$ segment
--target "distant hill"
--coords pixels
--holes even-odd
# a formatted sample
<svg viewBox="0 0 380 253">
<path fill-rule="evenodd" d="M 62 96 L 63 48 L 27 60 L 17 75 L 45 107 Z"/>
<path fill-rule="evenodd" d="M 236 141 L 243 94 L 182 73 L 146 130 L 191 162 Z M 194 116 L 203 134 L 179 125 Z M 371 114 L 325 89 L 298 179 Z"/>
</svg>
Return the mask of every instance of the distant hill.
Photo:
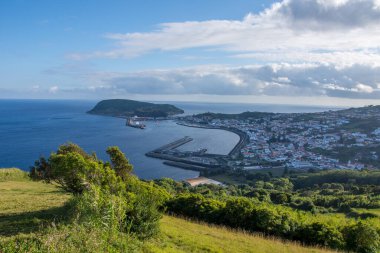
<svg viewBox="0 0 380 253">
<path fill-rule="evenodd" d="M 243 120 L 251 118 L 261 118 L 263 117 L 275 115 L 275 113 L 265 112 L 252 112 L 248 111 L 243 113 L 235 114 L 215 113 L 210 112 L 198 114 L 194 116 L 200 118 L 217 119 L 230 119 Z"/>
<path fill-rule="evenodd" d="M 101 101 L 91 110 L 87 113 L 93 114 L 110 116 L 119 117 L 130 117 L 134 116 L 145 117 L 165 117 L 184 113 L 183 109 L 180 109 L 173 105 L 167 104 L 157 104 L 124 99 L 111 99 Z"/>
</svg>

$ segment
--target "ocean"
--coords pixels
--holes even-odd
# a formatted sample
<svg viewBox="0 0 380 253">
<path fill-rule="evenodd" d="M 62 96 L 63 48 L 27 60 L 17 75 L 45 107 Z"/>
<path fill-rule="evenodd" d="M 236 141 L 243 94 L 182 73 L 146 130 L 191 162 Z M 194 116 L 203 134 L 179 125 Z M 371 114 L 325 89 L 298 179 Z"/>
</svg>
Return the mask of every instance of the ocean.
<svg viewBox="0 0 380 253">
<path fill-rule="evenodd" d="M 56 150 L 59 145 L 69 142 L 73 142 L 81 146 L 88 152 L 96 152 L 100 159 L 107 160 L 105 151 L 108 146 L 119 146 L 134 166 L 134 173 L 142 179 L 151 179 L 165 177 L 181 180 L 198 176 L 198 172 L 181 169 L 164 165 L 161 160 L 146 157 L 145 153 L 177 139 L 187 136 L 193 137 L 193 141 L 181 147 L 182 150 L 195 150 L 201 148 L 207 148 L 208 152 L 219 154 L 227 154 L 240 139 L 236 134 L 221 130 L 192 128 L 178 125 L 172 121 L 148 121 L 144 130 L 126 127 L 124 119 L 85 114 L 96 104 L 96 101 L 46 100 L 0 100 L 0 168 L 15 167 L 27 170 L 41 156 L 47 156 Z M 302 106 L 251 104 L 191 103 L 168 102 L 184 110 L 186 115 L 205 112 L 239 113 L 246 111 L 284 112 L 318 112 L 337 108 Z"/>
</svg>

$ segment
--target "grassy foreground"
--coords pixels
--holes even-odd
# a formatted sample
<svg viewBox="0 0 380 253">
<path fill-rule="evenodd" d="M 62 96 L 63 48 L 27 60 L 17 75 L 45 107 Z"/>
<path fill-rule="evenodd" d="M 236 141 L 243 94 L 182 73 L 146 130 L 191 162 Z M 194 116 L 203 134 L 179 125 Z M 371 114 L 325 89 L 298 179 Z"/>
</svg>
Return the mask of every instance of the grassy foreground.
<svg viewBox="0 0 380 253">
<path fill-rule="evenodd" d="M 0 253 L 3 245 L 10 242 L 17 242 L 30 240 L 33 246 L 35 235 L 43 234 L 42 238 L 51 238 L 51 244 L 57 244 L 51 252 L 57 251 L 62 252 L 83 252 L 106 251 L 106 249 L 97 248 L 96 238 L 99 231 L 66 231 L 67 227 L 60 230 L 48 228 L 53 224 L 63 222 L 68 207 L 64 204 L 69 200 L 70 196 L 53 185 L 29 181 L 21 171 L 15 171 L 20 177 L 7 175 L 8 180 L 1 180 L 1 173 L 6 174 L 6 171 L 0 171 Z M 161 232 L 158 237 L 143 243 L 136 243 L 135 252 L 285 252 L 328 252 L 321 249 L 306 248 L 296 244 L 249 234 L 234 231 L 224 228 L 193 222 L 165 215 L 161 222 Z M 27 244 L 20 243 L 27 246 L 13 251 L 13 246 L 6 248 L 5 252 L 30 252 Z M 68 241 L 72 243 L 71 248 L 59 244 L 60 238 L 66 238 L 73 237 Z M 82 239 L 74 238 L 81 233 L 86 240 L 84 245 Z M 49 239 L 42 242 L 49 244 Z"/>
<path fill-rule="evenodd" d="M 182 219 L 168 216 L 164 216 L 161 222 L 161 233 L 160 237 L 149 243 L 143 251 L 147 252 L 230 252 L 243 253 L 247 252 L 258 253 L 267 253 L 278 252 L 287 253 L 296 252 L 294 253 L 328 252 L 327 250 L 308 248 L 303 247 L 294 243 L 284 242 L 277 239 L 270 239 L 257 235 L 253 235 L 241 232 L 233 231 L 226 228 L 200 223 L 189 221 Z"/>
</svg>

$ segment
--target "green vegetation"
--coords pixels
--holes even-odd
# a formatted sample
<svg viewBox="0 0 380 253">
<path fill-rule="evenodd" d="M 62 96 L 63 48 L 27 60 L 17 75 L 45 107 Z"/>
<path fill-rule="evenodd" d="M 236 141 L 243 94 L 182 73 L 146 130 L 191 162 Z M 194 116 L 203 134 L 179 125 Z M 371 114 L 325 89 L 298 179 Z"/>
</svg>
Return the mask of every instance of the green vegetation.
<svg viewBox="0 0 380 253">
<path fill-rule="evenodd" d="M 95 154 L 88 154 L 77 145 L 69 143 L 60 147 L 46 159 L 41 157 L 31 169 L 28 180 L 25 173 L 15 169 L 2 170 L 0 187 L 0 252 L 151 252 L 220 252 L 225 251 L 258 252 L 285 251 L 298 252 L 316 252 L 318 249 L 306 249 L 288 242 L 274 241 L 248 234 L 232 232 L 228 229 L 261 233 L 265 236 L 271 236 L 312 246 L 367 253 L 380 252 L 380 220 L 378 214 L 380 207 L 379 171 L 314 171 L 304 172 L 284 171 L 283 177 L 275 177 L 270 173 L 249 173 L 249 177 L 242 171 L 235 171 L 249 184 L 222 186 L 206 185 L 194 187 L 169 179 L 141 181 L 132 174 L 132 166 L 117 146 L 106 149 L 111 162 L 104 162 L 98 159 Z M 164 211 L 173 214 L 228 227 L 229 229 L 186 221 L 168 216 L 161 220 Z"/>
<path fill-rule="evenodd" d="M 199 194 L 179 194 L 178 196 L 170 200 L 167 204 L 168 211 L 212 223 L 226 225 L 230 227 L 242 229 L 254 232 L 261 232 L 267 235 L 279 236 L 287 239 L 299 241 L 311 245 L 318 245 L 343 250 L 349 250 L 359 252 L 378 252 L 380 249 L 380 225 L 378 219 L 355 220 L 324 215 L 314 215 L 309 213 L 298 211 L 294 211 L 289 208 L 256 201 L 252 199 L 240 197 L 230 198 L 227 200 L 220 200 L 215 198 L 205 197 Z"/>
<path fill-rule="evenodd" d="M 378 128 L 380 124 L 380 120 L 378 118 L 374 117 L 369 117 L 371 118 L 361 119 L 362 118 L 352 119 L 349 123 L 342 125 L 344 126 L 340 126 L 338 130 L 346 130 L 352 132 L 362 132 L 367 134 L 371 134 L 374 130 Z"/>
<path fill-rule="evenodd" d="M 359 171 L 355 170 L 331 170 L 329 171 L 325 171 L 313 173 L 303 174 L 299 174 L 295 179 L 295 186 L 299 188 L 311 187 L 317 184 L 321 185 L 327 183 L 331 183 L 352 184 L 358 187 L 365 185 L 380 186 L 380 170 L 363 170 Z"/>
<path fill-rule="evenodd" d="M 217 174 L 207 173 L 203 173 L 202 175 L 222 183 L 230 185 L 236 185 L 245 184 L 246 182 L 246 177 L 245 177 L 242 175 L 231 174 L 227 172 L 218 172 Z"/>
<path fill-rule="evenodd" d="M 7 169 L 1 169 L 0 172 L 0 182 L 7 181 L 21 181 L 28 180 L 28 174 L 25 172 L 15 168 L 11 168 Z"/>
<path fill-rule="evenodd" d="M 181 219 L 165 215 L 161 221 L 161 233 L 159 237 L 152 240 L 144 248 L 143 252 L 153 252 L 157 253 L 162 252 L 170 252 L 174 253 L 183 252 L 223 252 L 246 253 L 250 252 L 255 253 L 289 252 L 296 253 L 305 253 L 330 252 L 323 249 L 309 248 L 289 242 L 283 241 L 273 238 L 267 238 L 261 235 L 253 235 L 246 232 L 233 230 L 223 227 Z"/>
<path fill-rule="evenodd" d="M 87 113 L 102 115 L 120 117 L 131 117 L 135 116 L 144 117 L 165 117 L 173 115 L 180 114 L 184 113 L 184 111 L 172 105 L 166 104 L 158 104 L 122 99 L 112 99 L 110 100 L 104 100 L 100 102 L 91 110 Z"/>
<path fill-rule="evenodd" d="M 336 147 L 329 150 L 318 148 L 309 149 L 311 152 L 333 158 L 337 159 L 341 162 L 347 163 L 349 161 L 355 161 L 371 166 L 375 168 L 380 168 L 380 159 L 374 158 L 372 154 L 380 154 L 380 145 L 374 145 L 372 146 L 352 146 Z"/>
<path fill-rule="evenodd" d="M 11 181 L 0 181 L 0 252 L 75 252 L 261 252 L 327 252 L 327 250 L 308 248 L 289 242 L 283 242 L 273 238 L 269 239 L 262 236 L 254 235 L 214 226 L 192 222 L 174 217 L 164 216 L 160 223 L 160 233 L 156 236 L 143 242 L 130 234 L 111 232 L 103 227 L 79 222 L 72 220 L 70 213 L 72 202 L 76 197 L 65 192 L 56 185 L 30 181 L 24 177 L 25 172 L 15 169 L 11 170 L 0 170 L 3 173 L 13 174 Z"/>
<path fill-rule="evenodd" d="M 21 199 L 29 197 L 28 194 L 35 194 L 39 197 L 29 199 L 33 201 L 43 199 L 45 194 L 57 192 L 61 196 L 70 194 L 72 196 L 68 202 L 58 207 L 53 205 L 48 208 L 20 214 L 16 212 L 7 212 L 1 220 L 2 230 L 7 236 L 15 235 L 15 237 L 3 239 L 0 245 L 0 252 L 67 252 L 78 252 L 78 248 L 83 252 L 121 252 L 130 251 L 137 247 L 142 241 L 154 236 L 158 233 L 160 219 L 162 215 L 159 210 L 167 194 L 150 184 L 139 180 L 131 174 L 132 166 L 117 147 L 112 147 L 107 150 L 113 163 L 103 162 L 97 159 L 95 155 L 90 155 L 74 144 L 68 144 L 62 146 L 47 159 L 41 157 L 31 169 L 30 177 L 35 181 L 42 181 L 56 185 L 61 190 L 53 189 L 47 190 L 43 187 L 36 192 L 21 192 Z M 29 234 L 25 236 L 18 235 L 19 232 Z M 39 183 L 34 181 L 29 187 Z M 6 202 L 1 201 L 2 205 L 7 205 Z M 45 206 L 47 202 L 41 201 Z"/>
<path fill-rule="evenodd" d="M 349 217 L 379 217 L 378 214 L 370 211 L 380 208 L 380 170 L 332 170 L 320 171 L 316 170 L 304 171 L 286 170 L 280 169 L 281 173 L 274 173 L 274 171 L 253 170 L 247 171 L 242 170 L 228 171 L 221 174 L 209 175 L 205 175 L 228 184 L 228 187 L 220 187 L 219 191 L 226 195 L 249 197 L 272 203 L 291 207 L 298 210 L 309 211 L 315 213 L 342 213 Z M 364 208 L 368 211 L 357 213 L 353 208 Z M 197 192 L 202 193 L 202 189 Z"/>
<path fill-rule="evenodd" d="M 167 179 L 155 180 L 156 184 L 166 189 L 175 197 L 168 201 L 166 205 L 169 212 L 199 219 L 208 222 L 277 236 L 313 245 L 317 244 L 343 250 L 354 250 L 360 252 L 376 252 L 380 250 L 380 220 L 377 211 L 380 207 L 380 200 L 379 171 L 319 171 L 301 172 L 287 171 L 283 177 L 274 177 L 268 173 L 249 173 L 249 177 L 245 177 L 245 184 L 237 185 L 232 184 L 225 187 L 206 185 L 191 187 Z M 359 235 L 366 233 L 373 234 L 369 238 L 374 239 L 364 243 Z M 242 171 L 237 171 L 236 175 L 243 181 Z M 369 230 L 363 232 L 364 227 Z"/>
<path fill-rule="evenodd" d="M 68 207 L 64 205 L 71 197 L 70 195 L 57 188 L 56 186 L 48 184 L 43 184 L 36 182 L 27 181 L 22 177 L 18 179 L 17 176 L 24 172 L 14 170 L 10 172 L 15 174 L 11 181 L 6 181 L 0 182 L 0 229 L 0 236 L 3 235 L 9 236 L 21 233 L 29 233 L 38 230 L 40 227 L 65 216 Z"/>
<path fill-rule="evenodd" d="M 207 119 L 205 120 L 219 119 L 223 119 L 221 120 L 228 119 L 244 120 L 251 119 L 257 119 L 269 116 L 275 115 L 274 113 L 260 112 L 251 112 L 247 111 L 239 114 L 231 114 L 217 113 L 213 113 L 209 112 L 195 115 L 195 117 L 200 118 Z"/>
</svg>

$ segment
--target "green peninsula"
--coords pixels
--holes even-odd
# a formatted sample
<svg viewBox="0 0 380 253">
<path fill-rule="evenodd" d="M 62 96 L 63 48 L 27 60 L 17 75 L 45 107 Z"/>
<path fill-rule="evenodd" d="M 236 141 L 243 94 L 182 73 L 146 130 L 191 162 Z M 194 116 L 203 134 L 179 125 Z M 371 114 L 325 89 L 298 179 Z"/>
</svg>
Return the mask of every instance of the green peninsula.
<svg viewBox="0 0 380 253">
<path fill-rule="evenodd" d="M 137 101 L 125 99 L 112 99 L 100 101 L 92 110 L 91 109 L 88 113 L 92 114 L 109 116 L 120 117 L 131 117 L 135 116 L 142 117 L 166 117 L 184 113 L 183 109 L 180 109 L 173 105 L 167 104 L 157 104 Z"/>
</svg>

